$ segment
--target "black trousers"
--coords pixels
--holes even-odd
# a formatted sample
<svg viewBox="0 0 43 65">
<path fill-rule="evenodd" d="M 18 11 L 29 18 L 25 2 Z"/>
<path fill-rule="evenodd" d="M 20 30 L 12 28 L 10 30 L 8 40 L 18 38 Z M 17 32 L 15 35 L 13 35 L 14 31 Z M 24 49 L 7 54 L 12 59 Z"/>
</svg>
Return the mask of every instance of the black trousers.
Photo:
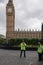
<svg viewBox="0 0 43 65">
<path fill-rule="evenodd" d="M 38 53 L 39 61 L 42 60 L 42 53 Z"/>
<path fill-rule="evenodd" d="M 26 57 L 26 50 L 21 50 L 20 55 L 21 58 L 23 51 L 24 53 L 24 57 Z"/>
</svg>

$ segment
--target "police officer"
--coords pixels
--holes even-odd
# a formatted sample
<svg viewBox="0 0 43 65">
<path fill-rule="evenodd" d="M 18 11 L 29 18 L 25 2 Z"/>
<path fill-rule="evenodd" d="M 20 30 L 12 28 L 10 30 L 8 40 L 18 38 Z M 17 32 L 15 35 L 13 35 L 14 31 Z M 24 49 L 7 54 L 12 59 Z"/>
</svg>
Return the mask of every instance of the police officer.
<svg viewBox="0 0 43 65">
<path fill-rule="evenodd" d="M 42 51 L 41 44 L 42 43 L 38 42 L 39 46 L 38 47 L 37 53 L 38 52 L 39 61 L 43 60 L 42 59 Z"/>
<path fill-rule="evenodd" d="M 23 39 L 23 41 L 20 45 L 21 50 L 20 54 L 20 58 L 21 58 L 23 51 L 24 53 L 24 57 L 26 57 L 26 43 L 24 41 Z"/>
</svg>

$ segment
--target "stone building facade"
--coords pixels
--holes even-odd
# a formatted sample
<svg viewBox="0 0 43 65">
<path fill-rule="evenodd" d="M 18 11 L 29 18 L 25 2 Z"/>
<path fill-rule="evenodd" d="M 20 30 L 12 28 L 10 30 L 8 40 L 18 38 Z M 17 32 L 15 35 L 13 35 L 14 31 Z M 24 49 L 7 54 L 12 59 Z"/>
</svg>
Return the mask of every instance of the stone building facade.
<svg viewBox="0 0 43 65">
<path fill-rule="evenodd" d="M 13 0 L 9 0 L 6 7 L 6 38 L 27 38 L 31 39 L 32 38 L 36 38 L 41 39 L 41 31 L 18 31 L 20 30 L 16 31 L 15 30 L 15 11 L 13 3 Z"/>
</svg>

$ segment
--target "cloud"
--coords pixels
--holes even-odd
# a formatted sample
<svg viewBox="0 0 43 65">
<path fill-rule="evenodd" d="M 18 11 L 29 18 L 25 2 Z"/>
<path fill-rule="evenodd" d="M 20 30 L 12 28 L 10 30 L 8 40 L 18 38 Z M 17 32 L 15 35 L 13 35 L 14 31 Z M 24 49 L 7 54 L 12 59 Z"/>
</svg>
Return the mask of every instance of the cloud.
<svg viewBox="0 0 43 65">
<path fill-rule="evenodd" d="M 6 15 L 5 14 L 6 12 L 5 9 L 6 11 L 5 6 L 6 8 L 4 1 L 2 1 L 4 2 L 0 1 L 0 34 L 6 35 Z"/>
<path fill-rule="evenodd" d="M 15 4 L 16 8 L 16 23 L 17 27 L 15 28 L 22 28 L 22 27 L 26 29 L 27 28 L 33 29 L 31 28 L 35 29 L 39 29 L 40 30 L 41 29 L 41 25 L 43 17 L 43 0 L 18 0 L 18 3 Z M 37 27 L 35 26 L 37 25 Z M 20 3 L 20 4 L 19 5 L 19 3 Z M 37 24 L 36 23 L 37 21 Z M 18 25 L 17 26 L 17 24 L 18 24 Z M 21 25 L 20 26 L 20 24 L 21 24 Z M 34 25 L 33 26 L 33 24 L 34 24 Z"/>
<path fill-rule="evenodd" d="M 43 17 L 43 4 L 42 0 L 23 0 L 25 1 L 21 0 L 20 1 L 20 5 L 18 2 L 17 4 L 19 5 L 16 5 L 17 12 L 18 10 L 19 12 L 18 13 L 22 11 L 24 11 L 26 15 L 26 17 L 30 17 L 28 18 L 33 17 L 39 17 L 37 18 Z M 19 1 L 19 0 L 18 0 L 18 1 Z"/>
<path fill-rule="evenodd" d="M 9 0 L 0 0 L 0 3 L 5 3 Z"/>
</svg>

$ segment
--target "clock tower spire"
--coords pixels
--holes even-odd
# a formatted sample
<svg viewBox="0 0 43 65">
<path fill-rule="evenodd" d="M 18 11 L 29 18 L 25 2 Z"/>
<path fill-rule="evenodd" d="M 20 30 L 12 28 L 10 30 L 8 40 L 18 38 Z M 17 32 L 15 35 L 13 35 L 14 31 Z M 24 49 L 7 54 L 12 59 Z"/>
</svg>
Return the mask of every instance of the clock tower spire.
<svg viewBox="0 0 43 65">
<path fill-rule="evenodd" d="M 15 12 L 13 2 L 13 0 L 9 0 L 7 5 L 6 8 L 6 38 L 13 38 L 14 37 L 14 33 L 15 23 Z"/>
<path fill-rule="evenodd" d="M 13 0 L 9 0 L 9 3 L 12 4 L 13 2 Z"/>
<path fill-rule="evenodd" d="M 12 2 L 14 0 L 9 0 L 9 2 Z"/>
</svg>

